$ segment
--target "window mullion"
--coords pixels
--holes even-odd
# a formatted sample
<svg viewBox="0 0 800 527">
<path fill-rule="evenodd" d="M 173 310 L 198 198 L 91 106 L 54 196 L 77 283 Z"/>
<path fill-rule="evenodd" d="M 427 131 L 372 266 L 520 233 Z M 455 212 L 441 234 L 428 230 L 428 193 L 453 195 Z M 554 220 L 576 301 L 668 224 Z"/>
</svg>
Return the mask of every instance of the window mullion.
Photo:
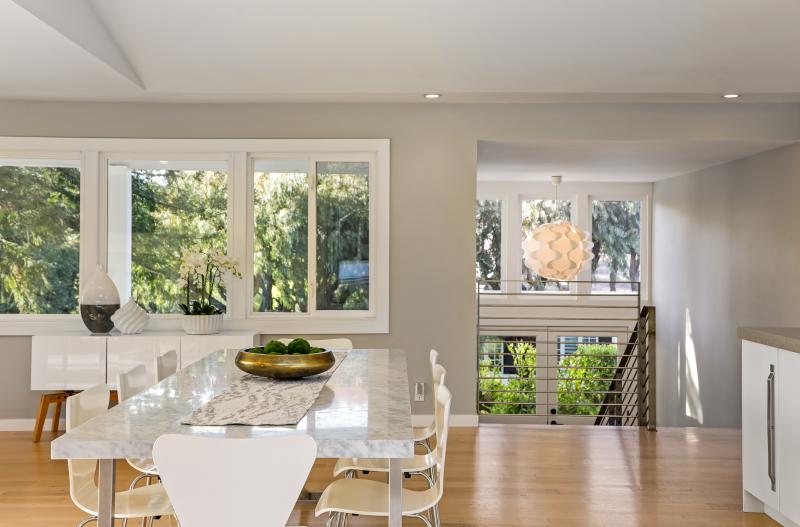
<svg viewBox="0 0 800 527">
<path fill-rule="evenodd" d="M 522 198 L 517 192 L 504 196 L 508 203 L 508 227 L 505 233 L 506 242 L 502 247 L 507 248 L 507 254 L 505 258 L 507 265 L 506 270 L 501 269 L 501 275 L 505 280 L 514 280 L 507 283 L 508 293 L 516 294 L 521 291 L 521 280 L 523 269 L 521 254 L 521 244 L 523 240 L 522 231 L 522 209 L 521 204 Z M 501 240 L 503 236 L 502 225 L 501 225 Z"/>
<path fill-rule="evenodd" d="M 576 205 L 573 209 L 573 222 L 591 238 L 592 229 L 591 212 L 591 198 L 587 192 L 582 192 L 573 197 Z M 591 269 L 591 261 L 587 261 L 582 267 L 576 279 L 580 281 L 578 289 L 578 294 L 587 294 L 591 292 L 591 286 L 590 282 L 592 278 Z"/>
<path fill-rule="evenodd" d="M 100 184 L 100 153 L 96 151 L 82 151 L 81 156 L 80 183 L 80 222 L 79 245 L 79 291 L 93 273 L 96 265 L 105 261 L 101 259 L 101 249 L 99 241 L 101 237 L 101 212 L 107 209 L 105 205 L 107 197 L 102 195 L 100 189 L 104 186 Z"/>
<path fill-rule="evenodd" d="M 316 255 L 317 243 L 316 237 L 317 227 L 317 209 L 316 205 L 317 195 L 317 184 L 316 163 L 315 159 L 309 159 L 308 178 L 309 191 L 308 196 L 308 224 L 307 261 L 308 275 L 307 279 L 308 285 L 308 303 L 307 310 L 310 315 L 316 313 L 316 267 L 317 259 Z"/>
<path fill-rule="evenodd" d="M 227 300 L 227 309 L 229 317 L 235 319 L 245 318 L 248 304 L 253 296 L 247 294 L 251 289 L 253 281 L 253 270 L 249 256 L 252 246 L 252 230 L 250 226 L 252 222 L 252 182 L 246 152 L 233 152 L 230 157 L 229 177 L 227 182 L 228 196 L 228 254 L 239 261 L 243 279 L 231 279 L 227 286 L 229 292 Z"/>
</svg>

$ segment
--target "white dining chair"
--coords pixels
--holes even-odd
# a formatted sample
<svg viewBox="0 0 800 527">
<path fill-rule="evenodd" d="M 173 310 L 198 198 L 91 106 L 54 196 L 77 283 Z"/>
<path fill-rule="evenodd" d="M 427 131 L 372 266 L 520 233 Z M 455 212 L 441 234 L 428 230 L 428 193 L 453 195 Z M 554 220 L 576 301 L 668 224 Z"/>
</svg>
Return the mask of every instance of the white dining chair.
<svg viewBox="0 0 800 527">
<path fill-rule="evenodd" d="M 435 421 L 433 418 L 430 423 L 423 428 L 414 431 L 414 436 L 415 444 L 421 446 L 429 453 L 432 451 L 430 443 L 430 439 L 436 434 Z M 438 385 L 444 380 L 438 378 L 436 367 L 438 363 L 439 354 L 437 350 L 431 348 L 429 355 L 430 366 L 431 365 L 433 393 L 437 393 Z"/>
<path fill-rule="evenodd" d="M 389 473 L 389 463 L 387 459 L 381 458 L 339 458 L 333 472 L 334 477 L 344 474 L 348 478 L 355 477 L 358 471 L 366 472 Z M 436 449 L 425 454 L 415 454 L 412 458 L 402 459 L 402 470 L 406 476 L 421 476 L 426 478 L 432 487 L 435 477 L 435 467 L 438 461 L 437 450 Z M 442 432 L 439 428 L 441 421 L 437 415 L 441 410 L 441 405 L 434 404 L 434 424 L 437 443 L 441 440 Z M 440 380 L 437 386 L 443 386 L 447 371 L 439 364 L 434 364 L 434 377 Z"/>
<path fill-rule="evenodd" d="M 168 497 L 162 485 L 156 484 L 115 493 L 115 518 L 123 519 L 123 527 L 129 518 L 164 516 L 173 514 Z M 91 516 L 78 523 L 80 527 L 97 520 L 97 506 L 99 499 L 99 490 L 95 482 L 95 474 L 98 462 L 96 459 L 68 459 L 70 496 L 75 505 Z M 109 409 L 110 389 L 106 384 L 100 384 L 70 397 L 66 401 L 66 426 L 67 432 Z"/>
<path fill-rule="evenodd" d="M 142 363 L 126 371 L 118 373 L 117 378 L 117 389 L 120 402 L 127 400 L 136 395 L 144 391 L 155 383 L 155 377 L 151 374 L 149 374 Z"/>
<path fill-rule="evenodd" d="M 160 471 L 161 477 L 171 499 L 181 527 L 257 526 L 262 527 L 284 527 L 291 513 L 316 457 L 316 443 L 308 434 L 238 439 L 234 438 L 202 437 L 172 434 L 158 437 L 152 453 Z"/>
<path fill-rule="evenodd" d="M 351 340 L 346 338 L 335 338 L 331 339 L 327 339 L 307 340 L 312 347 L 320 347 L 329 350 L 353 350 L 353 345 Z M 293 339 L 283 338 L 278 340 L 284 344 L 288 344 Z"/>
<path fill-rule="evenodd" d="M 177 372 L 178 366 L 178 355 L 175 350 L 171 350 L 161 355 L 156 355 L 155 362 L 156 382 L 159 382 L 163 380 L 167 377 Z"/>
<path fill-rule="evenodd" d="M 354 479 L 347 478 L 334 480 L 323 492 L 316 507 L 315 514 L 319 516 L 327 512 L 329 516 L 326 527 L 346 525 L 349 515 L 356 514 L 366 516 L 388 517 L 389 513 L 389 484 L 384 482 L 368 479 Z M 442 432 L 436 446 L 437 461 L 434 482 L 428 489 L 420 490 L 402 489 L 402 516 L 420 519 L 429 527 L 440 527 L 441 523 L 438 505 L 443 495 L 445 480 L 445 464 L 452 396 L 447 387 L 443 385 L 438 388 L 436 396 L 438 427 Z"/>
<path fill-rule="evenodd" d="M 117 389 L 119 397 L 119 401 L 123 402 L 144 391 L 154 384 L 156 379 L 148 373 L 144 365 L 140 364 L 125 372 L 119 373 L 117 377 Z M 139 473 L 131 482 L 129 489 L 134 489 L 141 480 L 146 479 L 148 484 L 152 482 L 152 479 L 158 477 L 158 472 L 156 466 L 151 458 L 128 458 L 126 460 L 131 467 L 135 469 Z"/>
</svg>

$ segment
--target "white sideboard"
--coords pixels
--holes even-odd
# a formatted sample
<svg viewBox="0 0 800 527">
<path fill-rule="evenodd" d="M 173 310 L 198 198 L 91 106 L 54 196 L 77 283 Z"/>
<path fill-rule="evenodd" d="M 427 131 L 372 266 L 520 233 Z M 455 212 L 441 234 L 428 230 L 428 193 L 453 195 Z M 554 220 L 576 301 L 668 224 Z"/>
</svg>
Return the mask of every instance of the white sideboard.
<svg viewBox="0 0 800 527">
<path fill-rule="evenodd" d="M 180 369 L 215 351 L 230 348 L 245 348 L 258 344 L 259 333 L 252 331 L 227 331 L 214 335 L 188 335 L 178 332 L 147 332 L 137 335 L 125 335 L 117 334 L 92 336 L 87 333 L 67 333 L 56 335 L 32 336 L 31 377 L 31 390 L 82 390 L 103 382 L 115 389 L 117 374 L 142 363 L 149 372 L 153 372 L 156 357 L 172 350 L 178 352 Z"/>
<path fill-rule="evenodd" d="M 743 508 L 745 512 L 764 512 L 783 525 L 793 527 L 800 525 L 800 353 L 769 345 L 770 339 L 765 343 L 742 340 L 742 442 Z"/>
</svg>

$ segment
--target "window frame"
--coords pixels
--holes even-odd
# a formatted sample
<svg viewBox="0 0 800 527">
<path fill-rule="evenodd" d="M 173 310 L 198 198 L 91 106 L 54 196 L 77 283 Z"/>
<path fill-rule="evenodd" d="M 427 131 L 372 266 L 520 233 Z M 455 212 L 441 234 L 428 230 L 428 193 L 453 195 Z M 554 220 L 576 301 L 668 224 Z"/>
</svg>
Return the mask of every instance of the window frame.
<svg viewBox="0 0 800 527">
<path fill-rule="evenodd" d="M 17 145 L 17 149 L 9 149 L 0 151 L 0 163 L 23 166 L 59 166 L 57 162 L 65 162 L 72 166 L 73 162 L 80 172 L 80 181 L 79 190 L 80 194 L 79 261 L 79 292 L 81 276 L 84 267 L 82 259 L 84 239 L 83 235 L 84 219 L 84 196 L 85 192 L 82 154 L 78 151 L 66 151 L 56 152 L 48 150 L 30 149 L 20 149 L 25 145 Z M 0 334 L 7 334 L 2 331 L 6 328 L 18 328 L 23 331 L 45 325 L 50 327 L 63 328 L 69 326 L 75 318 L 80 319 L 80 314 L 61 314 L 57 313 L 27 314 L 0 313 Z M 22 165 L 21 161 L 32 161 L 35 163 Z M 45 162 L 52 161 L 52 165 Z M 35 149 L 35 144 L 30 146 Z M 11 334 L 21 334 L 16 332 Z"/>
<path fill-rule="evenodd" d="M 390 166 L 390 139 L 147 139 L 0 137 L 0 159 L 33 160 L 80 161 L 80 243 L 79 290 L 96 265 L 107 263 L 108 223 L 107 168 L 109 159 L 228 160 L 228 254 L 241 261 L 243 278 L 228 285 L 229 297 L 224 326 L 225 330 L 255 330 L 268 334 L 389 334 Z M 370 309 L 366 311 L 318 311 L 314 313 L 252 313 L 252 232 L 253 216 L 251 155 L 302 158 L 314 154 L 321 161 L 362 161 L 358 156 L 369 156 L 370 168 L 369 192 L 370 204 Z M 0 314 L 0 335 L 34 335 L 67 331 L 86 332 L 79 314 Z M 181 314 L 151 314 L 147 331 L 181 331 Z"/>
<path fill-rule="evenodd" d="M 592 229 L 592 200 L 637 200 L 641 201 L 641 262 L 640 279 L 642 304 L 651 300 L 651 267 L 652 183 L 588 182 L 562 183 L 558 190 L 558 199 L 571 201 L 570 213 L 572 222 L 591 235 Z M 551 200 L 555 198 L 555 189 L 549 181 L 478 181 L 477 185 L 476 200 L 499 199 L 507 204 L 508 215 L 501 224 L 501 261 L 507 265 L 502 279 L 519 280 L 522 275 L 522 265 L 521 258 L 516 257 L 522 242 L 522 200 Z M 496 300 L 514 303 L 522 302 L 559 303 L 591 302 L 611 304 L 625 302 L 626 298 L 618 298 L 586 296 L 578 297 L 573 294 L 552 292 L 527 292 L 525 296 L 501 294 L 519 292 L 515 289 L 502 289 Z M 591 265 L 585 265 L 575 280 L 591 281 Z M 572 288 L 582 293 L 590 290 L 589 284 L 573 284 Z"/>
<path fill-rule="evenodd" d="M 377 293 L 376 288 L 376 267 L 373 263 L 377 257 L 377 243 L 376 234 L 372 226 L 376 224 L 377 216 L 376 204 L 378 184 L 376 170 L 377 159 L 374 153 L 366 152 L 341 154 L 332 153 L 310 152 L 293 156 L 258 153 L 250 153 L 248 161 L 247 188 L 248 198 L 247 264 L 250 274 L 246 285 L 247 307 L 246 318 L 279 321 L 283 319 L 304 317 L 310 319 L 339 321 L 367 317 L 375 317 L 377 312 L 373 304 L 373 299 Z M 254 182 L 256 161 L 282 159 L 303 160 L 308 163 L 307 175 L 309 188 L 308 199 L 308 221 L 307 278 L 308 284 L 307 299 L 308 307 L 306 312 L 300 313 L 278 312 L 261 312 L 253 310 L 252 301 L 254 290 L 253 276 L 255 247 L 254 224 L 255 201 Z M 316 258 L 317 240 L 316 235 L 317 221 L 317 163 L 329 161 L 369 162 L 368 188 L 369 194 L 369 310 L 317 310 Z"/>
</svg>

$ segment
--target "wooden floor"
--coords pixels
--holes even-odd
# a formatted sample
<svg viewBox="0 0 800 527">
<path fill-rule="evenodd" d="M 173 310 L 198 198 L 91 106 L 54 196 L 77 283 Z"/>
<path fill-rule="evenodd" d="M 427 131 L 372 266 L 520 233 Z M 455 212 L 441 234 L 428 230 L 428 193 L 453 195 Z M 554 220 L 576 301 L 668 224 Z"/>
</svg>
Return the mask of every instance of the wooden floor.
<svg viewBox="0 0 800 527">
<path fill-rule="evenodd" d="M 736 430 L 690 429 L 662 429 L 656 433 L 630 429 L 485 425 L 479 428 L 454 428 L 448 450 L 445 496 L 441 508 L 444 526 L 564 526 L 597 527 L 660 526 L 700 527 L 778 525 L 762 515 L 741 513 L 740 431 Z M 72 505 L 68 495 L 66 462 L 49 460 L 49 437 L 46 433 L 41 444 L 31 444 L 29 433 L 0 433 L 0 526 L 71 526 L 85 516 Z M 333 462 L 320 460 L 308 481 L 311 489 L 321 489 L 329 478 Z M 313 517 L 313 507 L 299 506 L 289 524 L 322 525 L 325 519 Z M 118 486 L 126 485 L 134 474 L 121 462 Z M 356 517 L 350 525 L 385 525 L 385 521 Z M 174 521 L 163 519 L 156 526 L 174 525 Z M 422 525 L 414 520 L 405 520 L 407 525 Z"/>
</svg>

